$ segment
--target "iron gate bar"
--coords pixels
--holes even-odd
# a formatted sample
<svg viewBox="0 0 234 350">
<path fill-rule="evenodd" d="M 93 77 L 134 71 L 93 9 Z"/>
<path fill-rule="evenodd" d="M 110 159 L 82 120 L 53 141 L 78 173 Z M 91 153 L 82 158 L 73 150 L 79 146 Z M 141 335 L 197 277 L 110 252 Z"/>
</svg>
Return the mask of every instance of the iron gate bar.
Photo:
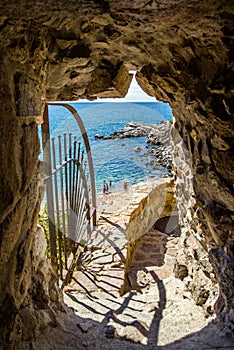
<svg viewBox="0 0 234 350">
<path fill-rule="evenodd" d="M 82 168 L 82 164 L 79 164 L 75 159 L 74 162 L 75 163 L 79 166 L 80 166 L 80 178 L 82 178 L 84 186 L 84 188 L 82 185 L 82 193 L 80 197 L 78 197 L 78 200 L 76 204 L 78 203 L 78 211 L 76 211 L 77 217 L 78 217 L 77 224 L 78 224 L 77 227 L 78 230 L 81 226 L 82 222 L 83 222 L 86 215 L 90 211 L 89 206 L 89 199 L 88 188 L 85 180 L 85 174 L 86 164 L 84 164 L 84 169 Z M 90 215 L 88 215 L 88 219 L 90 219 Z M 75 209 L 74 210 L 77 208 L 77 206 L 73 208 Z M 87 202 L 85 202 L 85 199 L 87 199 Z M 86 209 L 84 211 L 84 209 L 86 205 Z M 82 237 L 82 233 L 81 231 L 81 235 Z M 83 229 L 84 231 L 84 226 Z"/>
<path fill-rule="evenodd" d="M 63 229 L 62 232 L 63 248 L 64 260 L 65 264 L 65 268 L 67 267 L 67 263 L 66 248 L 66 232 L 67 234 L 65 219 L 64 215 L 62 215 L 62 225 Z M 60 171 L 60 175 L 61 187 L 60 185 L 61 193 L 60 192 L 61 197 L 62 210 L 63 214 L 65 212 L 64 199 L 64 193 L 63 174 L 63 169 L 61 166 Z M 60 166 L 63 162 L 62 161 L 62 152 L 61 139 L 61 135 L 58 136 L 59 144 L 59 160 Z"/>
<path fill-rule="evenodd" d="M 90 177 L 91 186 L 92 200 L 93 213 L 92 217 L 93 221 L 93 225 L 95 228 L 97 219 L 96 214 L 96 195 L 95 180 L 93 163 L 92 159 L 90 146 L 88 137 L 83 123 L 78 113 L 77 112 L 71 105 L 63 103 L 57 102 L 47 102 L 47 107 L 48 105 L 55 106 L 61 106 L 69 110 L 72 114 L 76 120 L 78 124 L 81 131 L 82 137 L 85 145 L 88 161 Z M 48 108 L 47 110 L 47 117 L 48 115 Z"/>
<path fill-rule="evenodd" d="M 79 141 L 78 145 L 77 156 L 76 158 L 79 164 L 80 158 L 80 150 L 81 144 Z M 76 179 L 75 181 L 76 185 L 78 183 L 79 173 L 79 169 L 77 166 L 76 171 Z M 76 186 L 75 190 L 75 194 L 74 198 L 75 204 L 77 199 L 78 186 Z"/>
<path fill-rule="evenodd" d="M 45 181 L 48 189 L 48 184 L 51 180 L 51 178 L 54 178 L 54 186 L 55 204 L 56 208 L 55 215 L 57 223 L 57 226 L 55 226 L 55 241 L 56 239 L 56 231 L 58 235 L 58 247 L 59 263 L 56 267 L 56 271 L 59 275 L 62 280 L 66 280 L 66 273 L 70 274 L 71 266 L 73 263 L 75 258 L 76 252 L 85 231 L 86 229 L 89 237 L 90 233 L 90 227 L 89 202 L 88 187 L 85 178 L 86 178 L 84 169 L 82 168 L 82 164 L 75 159 L 67 159 L 67 163 L 72 163 L 72 169 L 74 164 L 79 169 L 81 176 L 83 180 L 82 185 L 84 189 L 81 194 L 80 201 L 82 202 L 79 206 L 78 211 L 75 212 L 72 207 L 68 206 L 70 208 L 66 213 L 68 228 L 68 236 L 64 238 L 64 244 L 69 243 L 69 248 L 67 251 L 65 248 L 65 258 L 68 251 L 72 252 L 71 253 L 64 267 L 63 265 L 62 256 L 62 248 L 61 244 L 62 238 L 62 233 L 60 227 L 61 220 L 60 214 L 62 215 L 62 219 L 65 219 L 65 212 L 60 213 L 59 207 L 59 203 L 57 185 L 57 173 L 61 173 L 61 169 L 65 169 L 65 163 L 63 167 L 60 166 L 53 170 L 53 174 L 46 177 Z M 84 224 L 85 215 L 88 218 Z M 57 252 L 55 252 L 55 256 L 57 259 Z M 69 202 L 69 198 L 67 198 L 66 202 Z M 52 160 L 54 161 L 54 157 Z"/>
<path fill-rule="evenodd" d="M 72 164 L 70 161 L 69 166 L 69 186 L 68 184 L 69 192 L 68 197 L 69 199 L 70 204 L 71 202 L 71 191 L 72 175 Z M 72 133 L 69 133 L 69 157 L 71 160 L 72 156 Z"/>
<path fill-rule="evenodd" d="M 68 184 L 67 167 L 67 163 L 66 161 L 65 168 L 65 187 L 66 193 L 68 197 Z M 64 151 L 65 161 L 67 157 L 67 135 L 68 134 L 64 133 Z M 68 269 L 68 265 L 67 256 L 65 259 L 65 269 Z M 69 207 L 67 199 L 65 202 L 66 204 L 66 210 L 67 212 L 69 211 Z M 66 241 L 64 241 L 65 250 L 66 252 Z M 68 228 L 67 229 L 68 231 Z M 65 255 L 66 257 L 66 254 Z"/>
<path fill-rule="evenodd" d="M 71 206 L 73 209 L 74 205 L 74 193 L 75 183 L 76 171 L 77 167 L 76 167 L 74 162 L 71 164 L 73 164 L 72 177 L 72 184 L 71 189 L 72 187 L 71 196 Z M 76 159 L 76 137 L 74 137 L 73 145 L 74 143 L 73 152 L 73 159 Z"/>
<path fill-rule="evenodd" d="M 52 196 L 54 193 L 55 201 L 55 205 L 56 209 L 54 215 L 56 217 L 55 235 L 55 242 L 56 240 L 56 231 L 58 235 L 58 247 L 59 263 L 56 270 L 62 280 L 66 280 L 66 273 L 70 273 L 71 265 L 74 261 L 77 249 L 82 239 L 84 232 L 87 231 L 88 238 L 91 232 L 90 223 L 90 211 L 89 202 L 90 204 L 89 194 L 85 171 L 86 165 L 85 165 L 83 170 L 82 164 L 75 159 L 69 158 L 65 164 L 63 161 L 63 165 L 56 166 L 54 156 L 52 157 L 53 165 L 57 167 L 45 179 L 48 189 L 48 184 L 51 183 L 51 179 L 54 178 L 54 186 L 52 192 Z M 77 203 L 73 203 L 73 208 L 69 205 L 66 213 L 63 209 L 60 213 L 59 206 L 58 189 L 57 174 L 61 173 L 61 170 L 68 164 L 72 163 L 72 168 L 76 167 L 80 171 L 81 184 L 82 184 L 79 197 Z M 64 236 L 64 245 L 69 242 L 69 251 L 72 253 L 63 267 L 62 254 L 62 239 Z M 68 235 L 66 238 L 61 229 L 61 221 L 65 220 L 65 216 L 66 214 L 68 227 Z M 54 141 L 52 138 L 52 147 L 54 147 Z M 65 248 L 65 258 L 68 251 Z M 54 257 L 58 258 L 56 250 Z M 69 198 L 67 198 L 65 202 L 69 203 Z M 62 195 L 61 202 L 65 199 Z M 64 178 L 62 173 L 60 180 Z M 52 150 L 52 154 L 54 154 L 53 149 Z M 88 219 L 85 221 L 85 217 Z"/>
<path fill-rule="evenodd" d="M 88 238 L 91 232 L 90 221 L 92 217 L 94 228 L 96 225 L 96 194 L 93 165 L 89 142 L 83 123 L 78 114 L 73 107 L 63 103 L 49 103 L 45 105 L 44 122 L 42 125 L 42 140 L 44 160 L 48 167 L 49 173 L 46 179 L 49 227 L 50 237 L 50 255 L 53 268 L 58 273 L 60 278 L 65 281 L 67 277 L 71 272 L 71 267 L 74 261 L 77 249 L 86 230 Z M 80 149 L 81 143 L 76 141 L 76 137 L 73 137 L 74 143 L 72 139 L 72 133 L 67 134 L 63 133 L 63 157 L 62 152 L 61 135 L 58 136 L 58 157 L 56 156 L 55 145 L 55 139 L 50 137 L 49 119 L 48 112 L 48 105 L 55 105 L 67 108 L 72 114 L 80 127 L 87 154 L 89 169 L 89 176 L 85 174 L 87 162 L 84 159 L 84 151 Z M 86 183 L 90 175 L 91 186 Z M 90 201 L 89 192 L 91 188 L 92 200 Z M 70 257 L 66 256 L 70 249 Z M 60 187 L 60 194 L 57 192 Z M 92 204 L 90 209 L 90 203 Z"/>
<path fill-rule="evenodd" d="M 78 208 L 76 205 L 76 208 L 75 208 L 77 212 L 79 212 L 82 195 L 81 188 L 80 184 L 81 185 L 82 178 L 82 174 L 80 172 L 79 180 L 77 188 L 78 188 L 77 199 Z M 82 151 L 80 166 L 80 169 L 82 169 L 81 167 L 83 163 L 84 156 L 84 152 Z"/>
<path fill-rule="evenodd" d="M 62 266 L 62 262 L 61 239 L 61 229 L 60 225 L 59 208 L 58 187 L 57 178 L 57 170 L 54 174 L 55 196 L 56 218 L 56 223 L 58 230 L 58 234 L 59 256 L 59 262 L 60 266 Z M 52 165 L 55 170 L 57 165 L 56 162 L 55 143 L 55 139 L 53 138 L 51 139 L 52 143 L 52 147 L 53 163 Z M 61 279 L 62 278 L 61 269 L 59 269 L 60 275 Z"/>
<path fill-rule="evenodd" d="M 56 246 L 56 232 L 54 222 L 54 204 L 53 199 L 52 180 L 51 176 L 48 180 L 47 192 L 48 212 L 49 229 L 50 235 L 49 239 L 50 241 L 50 254 L 51 262 L 52 266 L 57 273 L 58 271 L 57 257 Z M 50 147 L 50 133 L 48 113 L 48 106 L 49 105 L 45 104 L 45 109 L 43 117 L 44 121 L 42 125 L 42 141 L 44 160 L 48 168 L 49 176 L 52 172 L 52 165 Z"/>
</svg>

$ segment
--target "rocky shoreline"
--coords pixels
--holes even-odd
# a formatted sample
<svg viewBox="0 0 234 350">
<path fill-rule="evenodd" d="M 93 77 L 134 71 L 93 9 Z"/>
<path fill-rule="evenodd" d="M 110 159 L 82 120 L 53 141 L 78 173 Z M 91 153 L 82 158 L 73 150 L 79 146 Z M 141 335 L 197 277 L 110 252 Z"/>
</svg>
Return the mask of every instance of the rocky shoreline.
<svg viewBox="0 0 234 350">
<path fill-rule="evenodd" d="M 135 137 L 143 136 L 147 136 L 155 126 L 146 124 L 143 122 L 129 122 L 127 125 L 111 134 L 107 136 L 106 136 L 99 134 L 95 135 L 95 138 L 100 139 L 106 140 L 113 139 L 119 139 Z"/>
<path fill-rule="evenodd" d="M 152 146 L 145 154 L 146 155 L 152 156 L 153 159 L 150 166 L 156 167 L 160 165 L 166 168 L 169 175 L 173 174 L 172 173 L 172 148 L 170 144 L 171 123 L 167 121 L 161 121 L 152 128 L 150 133 L 146 142 Z"/>
<path fill-rule="evenodd" d="M 147 136 L 146 144 L 146 151 L 142 153 L 145 150 L 140 147 L 136 147 L 133 151 L 141 153 L 140 156 L 145 158 L 150 157 L 151 159 L 145 164 L 150 166 L 154 169 L 160 166 L 164 167 L 166 170 L 166 175 L 172 176 L 172 148 L 170 142 L 171 122 L 163 120 L 153 125 L 146 124 L 143 122 L 131 122 L 122 128 L 109 135 L 105 136 L 100 134 L 96 134 L 94 138 L 102 140 L 119 139 Z"/>
</svg>

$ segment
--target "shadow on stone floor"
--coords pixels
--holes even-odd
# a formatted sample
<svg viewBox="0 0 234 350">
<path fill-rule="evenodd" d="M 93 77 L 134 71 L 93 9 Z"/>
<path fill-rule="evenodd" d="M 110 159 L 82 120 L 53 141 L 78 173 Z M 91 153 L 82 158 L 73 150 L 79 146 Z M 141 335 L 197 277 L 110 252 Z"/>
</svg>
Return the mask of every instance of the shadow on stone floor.
<svg viewBox="0 0 234 350">
<path fill-rule="evenodd" d="M 64 311 L 60 310 L 61 316 L 59 324 L 51 328 L 47 327 L 34 345 L 35 350 L 92 350 L 156 350 L 154 349 L 166 350 L 234 350 L 233 340 L 222 333 L 218 319 L 212 321 L 206 326 L 195 332 L 190 333 L 171 342 L 167 340 L 164 344 L 158 345 L 149 339 L 147 344 L 143 344 L 127 339 L 127 337 L 116 334 L 111 338 L 106 336 L 106 326 L 111 315 L 110 313 L 106 313 L 106 315 L 102 322 L 98 322 L 91 319 L 78 316 L 73 313 L 70 308 L 64 308 Z M 134 291 L 126 300 L 126 305 L 120 306 L 126 308 L 134 294 Z M 145 335 L 148 332 L 142 327 L 138 326 Z M 170 334 L 171 328 L 169 323 L 166 331 Z M 21 350 L 30 349 L 22 344 Z M 137 328 L 137 322 L 134 327 Z M 182 323 L 179 327 L 183 327 Z M 154 328 L 152 323 L 152 329 Z M 156 341 L 156 337 L 153 339 Z"/>
<path fill-rule="evenodd" d="M 96 350 L 153 350 L 157 349 L 164 350 L 224 350 L 234 350 L 233 340 L 223 335 L 221 331 L 217 320 L 214 320 L 201 330 L 197 332 L 192 332 L 186 336 L 179 339 L 173 342 L 164 345 L 150 344 L 145 345 L 141 344 L 132 343 L 123 338 L 117 338 L 112 340 L 100 338 L 99 343 L 96 338 L 96 343 L 91 343 L 89 349 Z M 168 332 L 170 332 L 170 324 L 168 327 Z"/>
<path fill-rule="evenodd" d="M 147 349 L 178 350 L 212 350 L 217 349 L 234 350 L 233 342 L 228 338 L 222 335 L 218 326 L 218 322 L 213 320 L 204 328 L 204 322 L 198 324 L 193 320 L 202 316 L 194 308 L 190 308 L 191 301 L 187 299 L 180 301 L 175 287 L 172 295 L 166 281 L 160 279 L 154 270 L 148 271 L 145 267 L 144 273 L 150 277 L 151 284 L 149 289 L 145 288 L 140 292 L 132 290 L 121 297 L 118 292 L 122 281 L 123 270 L 119 269 L 100 270 L 95 273 L 91 271 L 82 271 L 84 280 L 79 279 L 74 282 L 79 285 L 78 290 L 71 289 L 65 293 L 65 301 L 77 312 L 73 316 L 77 329 L 81 335 L 79 346 L 56 347 L 56 350 L 76 349 L 103 350 L 143 350 Z M 169 311 L 171 302 L 175 306 Z M 172 313 L 168 319 L 168 312 Z M 55 347 L 48 347 L 48 349 L 55 349 Z M 65 328 L 69 326 L 66 322 Z M 72 331 L 68 329 L 68 334 Z"/>
<path fill-rule="evenodd" d="M 154 293 L 156 298 L 150 306 L 152 308 L 150 318 L 152 319 L 150 324 L 145 321 L 144 317 L 141 317 L 148 305 L 144 298 L 139 297 L 137 292 L 131 291 L 122 297 L 118 296 L 118 288 L 111 283 L 106 284 L 105 288 L 100 285 L 100 279 L 98 283 L 94 283 L 98 290 L 90 292 L 86 287 L 84 288 L 79 281 L 75 281 L 83 290 L 86 294 L 86 296 L 82 298 L 80 294 L 75 294 L 74 291 L 66 292 L 66 296 L 76 304 L 74 304 L 80 315 L 85 314 L 89 315 L 89 321 L 94 316 L 95 322 L 100 321 L 97 327 L 99 333 L 111 338 L 119 337 L 128 341 L 132 341 L 141 342 L 144 338 L 147 346 L 157 346 L 158 336 L 158 332 L 162 316 L 166 303 L 166 291 L 162 280 L 159 279 L 155 271 L 147 271 L 151 276 L 155 283 L 158 293 Z M 108 290 L 107 286 L 112 288 L 112 292 Z M 90 328 L 94 326 L 90 321 Z M 111 329 L 114 334 L 111 335 Z"/>
<path fill-rule="evenodd" d="M 96 249 L 92 250 L 96 239 L 95 235 L 92 242 L 91 249 L 82 256 L 78 267 L 78 271 L 74 272 L 72 283 L 65 289 L 67 297 L 74 302 L 76 309 L 83 315 L 87 314 L 91 319 L 93 314 L 96 316 L 95 321 L 99 321 L 102 327 L 112 326 L 117 329 L 117 333 L 128 338 L 128 333 L 134 333 L 133 338 L 140 343 L 143 339 L 150 345 L 157 344 L 157 336 L 162 314 L 166 304 L 166 291 L 163 282 L 154 270 L 147 268 L 149 259 L 143 259 L 137 264 L 135 259 L 133 259 L 134 268 L 128 273 L 126 278 L 124 267 L 126 252 L 126 242 L 121 239 L 124 229 L 107 218 L 108 227 L 101 227 L 97 234 L 98 240 L 95 245 Z M 143 237 L 143 250 L 144 254 L 148 254 L 150 246 L 154 255 L 156 250 L 157 257 L 151 261 L 150 266 L 160 266 L 163 264 L 165 252 L 165 245 L 167 241 L 167 237 L 164 233 L 153 230 Z M 155 285 L 153 301 L 150 306 L 150 323 L 145 314 L 144 308 L 149 306 L 145 300 L 137 297 L 136 291 L 142 294 L 147 290 L 147 286 L 152 283 Z M 129 280 L 129 285 L 122 294 L 123 287 L 127 284 Z M 144 239 L 150 239 L 150 244 L 145 243 Z M 161 250 L 157 255 L 157 246 Z M 144 246 L 148 248 L 144 252 Z"/>
<path fill-rule="evenodd" d="M 82 338 L 79 347 L 65 347 L 60 349 L 118 350 L 144 349 L 181 350 L 206 350 L 217 349 L 234 350 L 231 340 L 221 335 L 217 321 L 212 321 L 207 325 L 208 321 L 196 322 L 196 318 L 202 317 L 195 306 L 189 309 L 190 300 L 184 300 L 181 293 L 182 301 L 178 299 L 181 289 L 178 281 L 168 285 L 168 280 L 171 270 L 162 277 L 164 266 L 170 264 L 174 257 L 174 249 L 176 237 L 166 237 L 162 232 L 156 237 L 161 237 L 156 243 L 160 245 L 164 239 L 163 260 L 158 259 L 158 266 L 153 266 L 145 258 L 140 261 L 135 258 L 133 266 L 135 273 L 135 280 L 140 290 L 131 287 L 123 296 L 119 292 L 124 280 L 124 261 L 126 254 L 126 243 L 123 239 L 122 227 L 107 221 L 107 227 L 102 227 L 93 240 L 91 250 L 83 256 L 82 267 L 75 272 L 72 283 L 67 288 L 65 294 L 65 302 L 75 310 L 74 318 Z M 153 237 L 148 237 L 151 243 Z M 170 312 L 171 302 L 173 306 Z M 146 255 L 150 252 L 145 251 Z M 195 312 L 194 316 L 190 315 Z M 94 244 L 95 240 L 98 244 Z"/>
</svg>

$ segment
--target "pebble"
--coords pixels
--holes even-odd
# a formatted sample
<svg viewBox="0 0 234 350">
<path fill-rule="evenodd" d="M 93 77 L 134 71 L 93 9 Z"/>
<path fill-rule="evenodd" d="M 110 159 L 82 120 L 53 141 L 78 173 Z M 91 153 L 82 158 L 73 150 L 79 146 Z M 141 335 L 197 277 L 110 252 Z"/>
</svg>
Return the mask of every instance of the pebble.
<svg viewBox="0 0 234 350">
<path fill-rule="evenodd" d="M 108 325 L 104 328 L 106 329 L 104 330 L 106 338 L 110 339 L 115 337 L 117 333 L 116 328 L 112 325 Z"/>
</svg>

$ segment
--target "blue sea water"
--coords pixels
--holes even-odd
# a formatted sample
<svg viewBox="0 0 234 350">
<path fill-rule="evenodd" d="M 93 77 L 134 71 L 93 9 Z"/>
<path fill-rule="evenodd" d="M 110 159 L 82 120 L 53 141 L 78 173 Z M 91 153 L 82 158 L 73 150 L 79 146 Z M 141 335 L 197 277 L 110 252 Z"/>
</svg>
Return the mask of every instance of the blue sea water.
<svg viewBox="0 0 234 350">
<path fill-rule="evenodd" d="M 76 102 L 70 104 L 77 110 L 84 124 L 89 138 L 94 165 L 97 191 L 101 193 L 104 179 L 107 182 L 112 179 L 113 186 L 113 190 L 119 190 L 123 188 L 123 182 L 126 181 L 130 184 L 135 184 L 143 181 L 147 181 L 149 177 L 159 177 L 166 171 L 162 168 L 153 171 L 151 166 L 147 164 L 147 160 L 142 154 L 147 150 L 146 137 L 141 137 L 116 140 L 105 140 L 95 139 L 96 134 L 108 135 L 121 128 L 130 122 L 144 122 L 152 125 L 162 120 L 172 120 L 172 113 L 169 105 L 161 102 L 112 102 Z M 55 137 L 58 135 L 71 132 L 78 137 L 80 137 L 80 132 L 76 121 L 69 111 L 60 106 L 49 106 L 49 112 L 51 136 Z M 142 151 L 137 153 L 133 150 L 137 147 L 141 147 Z"/>
</svg>

